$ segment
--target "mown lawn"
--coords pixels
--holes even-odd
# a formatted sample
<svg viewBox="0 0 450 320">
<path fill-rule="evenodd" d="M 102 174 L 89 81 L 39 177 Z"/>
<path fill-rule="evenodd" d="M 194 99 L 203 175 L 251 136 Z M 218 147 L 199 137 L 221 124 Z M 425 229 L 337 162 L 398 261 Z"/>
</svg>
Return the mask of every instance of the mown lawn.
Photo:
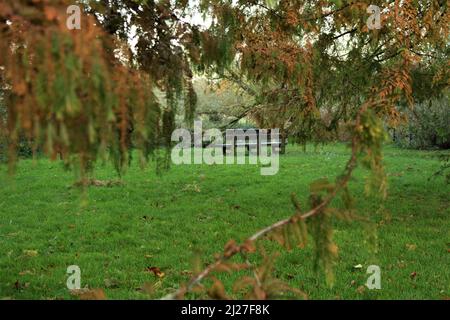
<svg viewBox="0 0 450 320">
<path fill-rule="evenodd" d="M 212 261 L 213 254 L 220 251 L 230 238 L 241 240 L 258 229 L 293 214 L 289 193 L 296 192 L 305 207 L 310 181 L 325 176 L 334 178 L 344 166 L 349 152 L 343 145 L 329 145 L 316 150 L 310 145 L 305 153 L 300 147 L 289 147 L 287 154 L 281 157 L 280 172 L 274 176 L 261 176 L 258 168 L 252 165 L 212 166 L 203 165 L 175 166 L 161 176 L 156 175 L 153 167 L 143 171 L 136 165 L 131 166 L 122 186 L 89 188 L 84 200 L 79 189 L 72 187 L 74 175 L 63 170 L 58 162 L 22 160 L 14 178 L 10 179 L 3 164 L 0 173 L 0 298 L 25 299 L 73 299 L 66 287 L 68 265 L 79 265 L 82 273 L 81 284 L 90 288 L 104 288 L 108 299 L 141 299 L 150 297 L 139 289 L 146 283 L 154 283 L 156 290 L 151 297 L 158 298 L 170 292 L 189 278 L 193 253 L 199 250 L 206 261 Z M 440 166 L 435 152 L 409 151 L 387 146 L 385 150 L 385 163 L 389 179 L 389 196 L 381 211 L 379 199 L 364 196 L 364 180 L 368 173 L 360 168 L 350 186 L 357 200 L 359 214 L 370 215 L 378 227 L 378 249 L 375 253 L 367 242 L 367 228 L 360 223 L 336 222 L 335 239 L 339 247 L 339 261 L 335 269 L 336 279 L 333 289 L 327 286 L 323 275 L 312 270 L 312 248 L 287 252 L 283 250 L 277 260 L 275 275 L 292 286 L 304 290 L 311 299 L 442 299 L 450 296 L 450 187 L 442 178 L 428 179 Z M 364 290 L 367 265 L 380 265 L 382 290 Z M 96 179 L 116 179 L 111 166 L 98 166 Z M 146 267 L 158 267 L 166 274 L 163 278 L 157 279 Z M 277 244 L 264 240 L 264 245 L 271 251 L 280 249 Z M 225 275 L 224 282 L 229 287 L 235 276 Z M 363 268 L 353 269 L 359 263 Z"/>
</svg>

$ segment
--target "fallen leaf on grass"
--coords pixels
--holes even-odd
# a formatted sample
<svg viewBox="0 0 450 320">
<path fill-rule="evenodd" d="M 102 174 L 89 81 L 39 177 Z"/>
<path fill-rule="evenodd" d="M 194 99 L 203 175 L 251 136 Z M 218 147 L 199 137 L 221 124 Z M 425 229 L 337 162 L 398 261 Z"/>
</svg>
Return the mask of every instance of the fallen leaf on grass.
<svg viewBox="0 0 450 320">
<path fill-rule="evenodd" d="M 74 184 L 75 187 L 87 187 L 91 186 L 100 187 L 105 187 L 122 186 L 123 184 L 123 182 L 119 180 L 110 180 L 104 181 L 93 179 L 88 179 L 90 180 L 79 181 L 75 183 Z"/>
<path fill-rule="evenodd" d="M 81 300 L 106 300 L 106 296 L 103 290 L 98 288 L 96 289 L 86 289 L 72 290 L 70 291 L 72 295 L 76 296 Z"/>
<path fill-rule="evenodd" d="M 193 184 L 189 184 L 185 185 L 185 187 L 181 190 L 184 191 L 189 191 L 193 192 L 200 193 L 201 191 L 200 187 L 194 182 Z"/>
<path fill-rule="evenodd" d="M 18 279 L 14 284 L 15 289 L 18 290 L 24 289 L 29 287 L 30 285 L 30 283 L 26 282 L 28 283 L 21 283 Z"/>
<path fill-rule="evenodd" d="M 152 283 L 146 282 L 148 283 L 144 283 L 144 284 L 140 289 L 139 287 L 139 291 L 141 291 L 146 294 L 151 295 L 155 292 L 155 285 Z"/>
<path fill-rule="evenodd" d="M 23 270 L 25 271 L 19 272 L 20 277 L 21 276 L 28 275 L 33 275 L 34 273 L 32 271 L 28 270 Z"/>
<path fill-rule="evenodd" d="M 118 288 L 119 286 L 119 282 L 117 280 L 113 279 L 105 279 L 104 281 L 106 289 L 107 288 Z"/>
<path fill-rule="evenodd" d="M 365 286 L 359 286 L 356 290 L 359 294 L 363 294 L 365 292 L 366 288 Z"/>
<path fill-rule="evenodd" d="M 193 272 L 189 270 L 183 270 L 182 272 L 181 270 L 181 275 L 183 275 L 192 276 L 193 274 Z"/>
<path fill-rule="evenodd" d="M 399 177 L 403 176 L 405 174 L 403 172 L 399 172 L 397 173 L 393 173 L 389 174 L 390 176 Z"/>
<path fill-rule="evenodd" d="M 146 271 L 151 272 L 156 276 L 159 278 L 163 278 L 165 275 L 166 274 L 159 269 L 161 268 L 155 267 L 147 267 Z"/>
<path fill-rule="evenodd" d="M 15 233 L 10 233 L 5 236 L 9 237 L 14 237 L 20 234 L 19 232 L 13 232 Z"/>
<path fill-rule="evenodd" d="M 410 251 L 413 251 L 418 247 L 414 244 L 406 244 L 406 248 Z"/>
<path fill-rule="evenodd" d="M 38 255 L 38 251 L 36 250 L 23 250 L 23 254 L 24 254 L 30 257 L 36 257 Z"/>
</svg>

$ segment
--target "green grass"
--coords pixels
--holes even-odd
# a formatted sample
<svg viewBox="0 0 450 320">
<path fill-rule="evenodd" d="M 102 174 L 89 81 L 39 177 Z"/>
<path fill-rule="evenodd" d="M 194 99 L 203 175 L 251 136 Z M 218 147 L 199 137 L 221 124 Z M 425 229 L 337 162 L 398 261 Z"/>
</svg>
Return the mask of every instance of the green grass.
<svg viewBox="0 0 450 320">
<path fill-rule="evenodd" d="M 348 157 L 348 151 L 343 145 L 331 145 L 315 150 L 309 146 L 306 153 L 297 147 L 289 147 L 287 154 L 281 157 L 280 172 L 274 176 L 261 176 L 258 167 L 251 165 L 216 166 L 198 165 L 175 166 L 161 176 L 157 176 L 152 167 L 142 171 L 134 164 L 125 177 L 123 186 L 89 188 L 84 202 L 78 189 L 72 187 L 74 175 L 63 170 L 61 164 L 44 160 L 19 162 L 16 177 L 9 178 L 3 164 L 0 174 L 0 298 L 27 299 L 72 299 L 66 287 L 68 265 L 79 265 L 82 271 L 82 287 L 103 288 L 110 299 L 141 299 L 149 297 L 139 289 L 146 282 L 156 282 L 156 292 L 151 296 L 156 299 L 174 290 L 180 283 L 188 280 L 193 251 L 200 251 L 207 262 L 212 260 L 213 254 L 220 251 L 230 238 L 240 241 L 258 229 L 293 214 L 289 193 L 296 192 L 305 207 L 310 181 L 325 176 L 332 178 L 341 171 Z M 303 290 L 313 299 L 440 299 L 450 296 L 450 186 L 441 178 L 428 180 L 439 167 L 436 153 L 402 150 L 387 145 L 385 149 L 385 164 L 389 179 L 389 196 L 384 205 L 384 210 L 379 211 L 379 200 L 364 195 L 364 179 L 369 173 L 359 168 L 351 184 L 351 190 L 357 198 L 357 207 L 360 214 L 371 216 L 378 226 L 378 251 L 374 253 L 367 241 L 367 229 L 360 223 L 335 222 L 335 239 L 339 247 L 339 261 L 335 268 L 336 280 L 333 289 L 326 285 L 322 274 L 316 274 L 312 268 L 313 251 L 310 245 L 305 250 L 281 251 L 276 263 L 275 275 L 292 286 Z M 367 279 L 366 268 L 372 264 L 381 266 L 381 290 L 361 290 Z M 109 165 L 96 168 L 96 179 L 115 179 L 115 174 Z M 144 269 L 153 266 L 158 267 L 167 275 L 159 280 Z M 272 251 L 280 249 L 277 244 L 264 240 L 264 245 Z M 224 283 L 229 288 L 235 276 L 224 275 Z M 37 256 L 28 256 L 24 250 L 37 250 Z M 363 269 L 352 269 L 356 264 L 363 264 Z"/>
</svg>

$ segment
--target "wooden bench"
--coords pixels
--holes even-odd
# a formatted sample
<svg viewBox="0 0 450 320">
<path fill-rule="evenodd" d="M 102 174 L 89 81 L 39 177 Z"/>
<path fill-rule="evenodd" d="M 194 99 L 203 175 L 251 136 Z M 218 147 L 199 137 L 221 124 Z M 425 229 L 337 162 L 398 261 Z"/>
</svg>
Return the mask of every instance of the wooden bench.
<svg viewBox="0 0 450 320">
<path fill-rule="evenodd" d="M 229 133 L 229 131 L 234 129 L 228 129 L 229 135 L 233 135 L 233 143 L 229 143 L 226 138 L 227 132 L 222 132 L 222 136 L 224 142 L 220 144 L 215 144 L 210 141 L 203 141 L 203 148 L 221 148 L 224 154 L 229 154 L 236 151 L 239 148 L 244 148 L 246 153 L 249 154 L 252 152 L 256 151 L 256 153 L 251 153 L 259 155 L 261 146 L 271 147 L 271 152 L 280 152 L 282 145 L 281 139 L 275 141 L 271 141 L 271 133 L 269 128 L 266 132 L 267 141 L 261 142 L 259 133 L 260 129 L 252 129 L 255 131 L 256 135 L 257 142 L 252 142 L 248 141 L 249 136 L 245 134 L 246 129 L 244 132 L 244 137 L 245 141 L 239 141 L 237 138 L 237 133 Z"/>
</svg>

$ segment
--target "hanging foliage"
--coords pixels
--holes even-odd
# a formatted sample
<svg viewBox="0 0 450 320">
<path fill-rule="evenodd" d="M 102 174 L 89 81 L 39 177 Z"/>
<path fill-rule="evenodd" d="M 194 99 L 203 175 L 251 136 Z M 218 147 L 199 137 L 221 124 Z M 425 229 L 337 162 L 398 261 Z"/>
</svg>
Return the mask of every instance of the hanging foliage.
<svg viewBox="0 0 450 320">
<path fill-rule="evenodd" d="M 66 24 L 68 16 L 66 11 L 71 2 L 63 0 L 44 1 L 10 1 L 2 2 L 0 10 L 0 57 L 2 87 L 10 92 L 4 98 L 7 111 L 6 123 L 2 127 L 9 139 L 9 161 L 13 170 L 19 137 L 23 135 L 33 141 L 34 150 L 41 146 L 53 160 L 60 156 L 68 165 L 76 164 L 82 177 L 90 170 L 95 159 L 111 159 L 120 175 L 128 166 L 132 146 L 139 149 L 143 164 L 155 149 L 161 146 L 170 146 L 170 137 L 174 119 L 170 116 L 174 111 L 162 109 L 153 92 L 162 77 L 150 67 L 137 69 L 134 65 L 134 59 L 125 40 L 120 39 L 117 35 L 105 32 L 94 15 L 83 13 L 80 29 L 69 30 Z M 168 100 L 174 101 L 169 107 L 175 109 L 175 97 L 171 99 L 174 90 L 179 96 L 178 80 L 165 75 Z M 187 105 L 194 111 L 195 94 L 189 84 Z"/>
</svg>

